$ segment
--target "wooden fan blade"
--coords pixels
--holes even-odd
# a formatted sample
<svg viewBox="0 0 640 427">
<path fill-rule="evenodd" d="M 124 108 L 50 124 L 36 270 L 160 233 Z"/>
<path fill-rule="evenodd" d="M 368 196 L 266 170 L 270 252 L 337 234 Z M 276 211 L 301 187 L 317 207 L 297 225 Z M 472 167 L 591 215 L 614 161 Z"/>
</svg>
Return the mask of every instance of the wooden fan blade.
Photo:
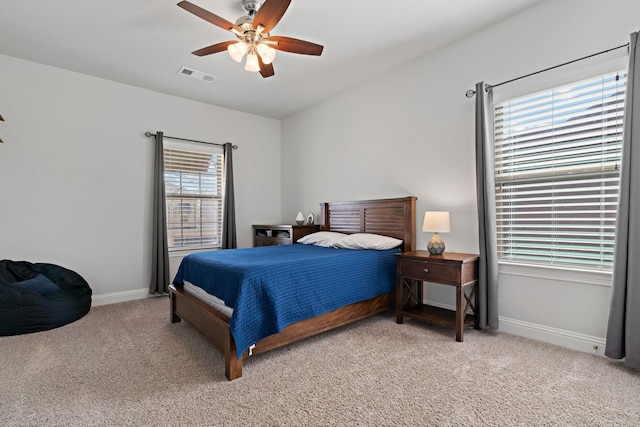
<svg viewBox="0 0 640 427">
<path fill-rule="evenodd" d="M 270 41 L 276 41 L 277 45 L 273 46 L 275 49 L 288 52 L 300 54 L 319 56 L 322 54 L 323 46 L 310 42 L 288 37 L 276 36 L 272 36 L 267 39 Z"/>
<path fill-rule="evenodd" d="M 268 64 L 265 64 L 262 60 L 259 54 L 258 56 L 257 54 L 260 68 L 260 73 L 264 79 L 265 78 L 270 77 L 274 75 L 274 68 L 272 63 Z"/>
<path fill-rule="evenodd" d="M 291 0 L 266 0 L 258 10 L 255 15 L 253 21 L 253 27 L 257 29 L 258 25 L 262 25 L 264 28 L 263 33 L 269 33 L 278 23 L 291 3 Z"/>
<path fill-rule="evenodd" d="M 235 29 L 241 33 L 243 32 L 239 27 L 229 21 L 202 8 L 198 6 L 187 1 L 180 1 L 177 5 L 187 11 L 223 29 L 230 31 L 231 29 Z"/>
<path fill-rule="evenodd" d="M 236 39 L 231 41 L 227 41 L 215 44 L 192 52 L 192 54 L 199 56 L 204 56 L 216 53 L 227 50 L 229 45 L 234 44 L 238 42 Z"/>
</svg>

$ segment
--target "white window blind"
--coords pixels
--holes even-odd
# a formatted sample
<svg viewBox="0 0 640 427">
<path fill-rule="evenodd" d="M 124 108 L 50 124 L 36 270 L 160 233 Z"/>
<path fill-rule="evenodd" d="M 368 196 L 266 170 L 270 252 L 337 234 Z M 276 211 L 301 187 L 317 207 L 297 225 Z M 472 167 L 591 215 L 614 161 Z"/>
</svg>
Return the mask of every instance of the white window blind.
<svg viewBox="0 0 640 427">
<path fill-rule="evenodd" d="M 500 260 L 528 263 L 608 270 L 612 269 L 617 202 L 618 197 L 626 76 L 625 72 L 617 72 L 505 101 L 494 106 L 496 208 L 498 256 Z"/>
<path fill-rule="evenodd" d="M 220 247 L 222 220 L 223 170 L 223 154 L 172 148 L 165 148 L 164 153 L 168 240 L 168 249 L 187 249 L 205 247 Z"/>
</svg>

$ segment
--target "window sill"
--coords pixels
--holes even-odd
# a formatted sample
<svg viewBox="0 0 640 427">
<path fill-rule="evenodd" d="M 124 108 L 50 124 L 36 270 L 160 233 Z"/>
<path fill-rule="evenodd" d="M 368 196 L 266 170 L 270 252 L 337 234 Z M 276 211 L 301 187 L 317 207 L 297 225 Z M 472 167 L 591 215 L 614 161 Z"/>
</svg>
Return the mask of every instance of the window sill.
<svg viewBox="0 0 640 427">
<path fill-rule="evenodd" d="M 529 265 L 506 262 L 499 262 L 498 267 L 498 273 L 502 274 L 529 277 L 568 282 L 572 282 L 589 285 L 611 287 L 612 281 L 612 273 L 602 271 L 582 270 L 563 267 L 541 266 Z"/>
</svg>

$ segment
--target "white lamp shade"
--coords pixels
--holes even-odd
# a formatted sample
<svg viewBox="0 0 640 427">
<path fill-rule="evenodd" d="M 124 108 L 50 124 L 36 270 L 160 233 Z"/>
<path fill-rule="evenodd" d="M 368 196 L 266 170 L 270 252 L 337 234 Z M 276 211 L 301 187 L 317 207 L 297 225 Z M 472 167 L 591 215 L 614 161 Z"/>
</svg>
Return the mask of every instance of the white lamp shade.
<svg viewBox="0 0 640 427">
<path fill-rule="evenodd" d="M 425 211 L 423 226 L 422 231 L 425 232 L 446 233 L 451 231 L 450 226 L 450 216 L 448 211 Z"/>
<path fill-rule="evenodd" d="M 276 54 L 276 50 L 269 46 L 263 43 L 262 43 L 257 46 L 257 51 L 261 58 L 263 63 L 268 64 L 272 63 L 275 58 Z"/>
<path fill-rule="evenodd" d="M 239 42 L 229 45 L 227 49 L 229 54 L 233 60 L 240 63 L 244 55 L 247 51 L 247 47 L 245 42 Z"/>
<path fill-rule="evenodd" d="M 248 53 L 247 56 L 246 64 L 244 69 L 247 71 L 256 72 L 260 71 L 260 68 L 257 55 L 254 53 Z"/>
</svg>

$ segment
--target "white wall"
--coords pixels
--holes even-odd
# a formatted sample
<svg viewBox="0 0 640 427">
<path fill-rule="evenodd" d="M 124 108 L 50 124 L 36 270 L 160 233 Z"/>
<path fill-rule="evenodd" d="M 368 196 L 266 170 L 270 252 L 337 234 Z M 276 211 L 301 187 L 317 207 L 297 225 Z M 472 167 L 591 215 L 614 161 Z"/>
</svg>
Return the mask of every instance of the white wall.
<svg viewBox="0 0 640 427">
<path fill-rule="evenodd" d="M 496 83 L 626 43 L 630 33 L 640 28 L 640 3 L 636 0 L 555 0 L 546 2 L 418 60 L 375 78 L 323 103 L 283 120 L 282 131 L 282 221 L 292 221 L 298 210 L 318 212 L 318 202 L 417 195 L 419 222 L 424 210 L 447 210 L 451 212 L 452 232 L 443 236 L 449 251 L 478 253 L 474 161 L 474 100 L 463 95 L 480 80 Z M 593 284 L 577 283 L 572 276 L 562 278 L 553 271 L 548 274 L 514 269 L 500 273 L 500 303 L 501 329 L 586 350 L 604 341 L 610 290 L 606 278 L 579 277 Z M 435 304 L 452 307 L 455 299 L 452 290 L 431 284 L 427 297 Z M 418 231 L 417 246 L 424 249 L 430 235 Z"/>
<path fill-rule="evenodd" d="M 251 246 L 251 223 L 279 221 L 281 216 L 280 184 L 280 121 L 204 104 L 0 55 L 0 112 L 6 120 L 0 127 L 0 137 L 6 142 L 0 146 L 0 258 L 56 263 L 77 271 L 88 281 L 97 297 L 123 294 L 125 299 L 133 294 L 144 296 L 150 280 L 151 220 L 151 185 L 153 140 L 145 137 L 143 132 L 161 130 L 167 135 L 223 143 L 228 141 L 240 146 L 234 153 L 234 172 L 239 246 Z M 194 80 L 206 91 L 210 87 Z"/>
</svg>

